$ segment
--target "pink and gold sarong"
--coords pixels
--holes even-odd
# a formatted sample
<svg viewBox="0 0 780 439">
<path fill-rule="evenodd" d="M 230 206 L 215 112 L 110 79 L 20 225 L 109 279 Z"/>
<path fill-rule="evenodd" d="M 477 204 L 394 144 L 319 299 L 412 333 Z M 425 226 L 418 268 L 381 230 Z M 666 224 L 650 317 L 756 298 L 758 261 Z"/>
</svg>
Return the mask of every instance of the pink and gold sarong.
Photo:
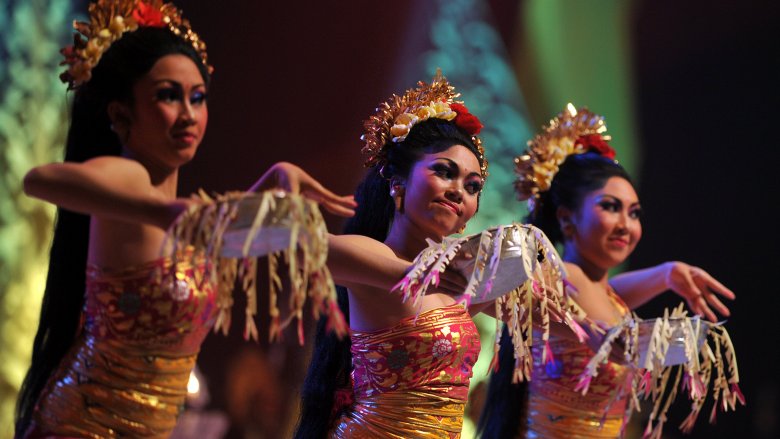
<svg viewBox="0 0 780 439">
<path fill-rule="evenodd" d="M 564 438 L 568 439 L 591 438 L 617 438 L 621 435 L 627 407 L 627 398 L 615 399 L 622 390 L 627 391 L 630 385 L 631 375 L 628 367 L 610 362 L 600 367 L 598 375 L 594 377 L 585 396 L 575 389 L 579 377 L 593 355 L 593 351 L 588 346 L 576 341 L 551 337 L 550 342 L 554 360 L 546 364 L 542 360 L 542 350 L 541 337 L 534 337 L 533 352 L 534 363 L 532 379 L 529 383 L 529 390 L 527 438 Z M 610 297 L 617 308 L 624 314 L 630 311 L 616 294 L 609 290 Z"/>
<path fill-rule="evenodd" d="M 338 421 L 331 435 L 337 438 L 460 438 L 472 369 L 480 352 L 479 334 L 467 311 L 459 304 L 421 313 L 417 318 L 411 317 L 388 329 L 370 332 L 352 331 L 353 376 L 356 401 Z"/>
<path fill-rule="evenodd" d="M 214 287 L 208 282 L 199 282 L 204 269 L 204 264 L 179 263 L 173 271 L 167 258 L 111 273 L 92 266 L 88 268 L 83 328 L 40 395 L 27 437 L 77 437 L 100 438 L 129 437 L 168 437 L 175 426 L 177 417 L 184 406 L 188 381 L 202 342 L 213 324 L 216 312 Z M 171 278 L 159 276 L 160 269 L 169 270 Z"/>
</svg>

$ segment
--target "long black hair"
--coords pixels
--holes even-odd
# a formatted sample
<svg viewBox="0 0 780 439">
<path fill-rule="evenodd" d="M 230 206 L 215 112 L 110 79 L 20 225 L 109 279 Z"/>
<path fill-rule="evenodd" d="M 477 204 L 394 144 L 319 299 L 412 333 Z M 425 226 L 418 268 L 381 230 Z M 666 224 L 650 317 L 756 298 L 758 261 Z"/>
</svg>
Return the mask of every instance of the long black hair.
<svg viewBox="0 0 780 439">
<path fill-rule="evenodd" d="M 473 141 L 452 122 L 433 118 L 414 125 L 404 142 L 387 145 L 387 162 L 382 169 L 377 167 L 371 168 L 357 189 L 355 198 L 358 204 L 355 215 L 349 220 L 344 229 L 344 233 L 368 236 L 381 242 L 387 238 L 395 208 L 394 200 L 390 195 L 390 180 L 394 178 L 407 178 L 414 164 L 420 160 L 424 154 L 437 153 L 446 150 L 455 145 L 462 145 L 471 150 L 482 164 L 482 160 Z M 325 332 L 325 323 L 322 319 L 318 325 L 312 358 L 302 390 L 302 409 L 295 437 L 302 439 L 324 438 L 332 427 L 335 395 L 338 389 L 347 389 L 351 392 L 350 375 L 352 368 L 351 342 L 348 337 L 340 340 L 334 335 Z M 346 287 L 337 287 L 339 304 L 348 321 L 348 296 Z"/>
<path fill-rule="evenodd" d="M 166 29 L 142 27 L 135 31 L 126 33 L 107 50 L 93 69 L 91 79 L 75 91 L 64 157 L 65 162 L 83 162 L 95 157 L 121 154 L 121 144 L 116 134 L 111 130 L 107 107 L 110 102 L 117 101 L 132 105 L 132 89 L 134 84 L 151 69 L 157 60 L 166 55 L 181 54 L 190 57 L 198 68 L 205 82 L 209 83 L 209 72 L 192 46 Z M 80 328 L 80 320 L 84 301 L 87 253 L 89 237 L 89 216 L 58 208 L 56 218 L 47 279 L 42 304 L 38 330 L 33 344 L 32 363 L 22 385 L 16 407 L 16 437 L 23 435 L 28 428 L 35 405 L 50 376 L 70 347 Z"/>
<path fill-rule="evenodd" d="M 603 188 L 611 177 L 619 177 L 632 182 L 625 169 L 613 160 L 594 152 L 588 152 L 583 154 L 571 155 L 561 164 L 558 172 L 553 179 L 549 190 L 543 193 L 537 203 L 536 208 L 525 220 L 538 227 L 556 244 L 563 242 L 563 235 L 557 217 L 558 207 L 565 207 L 573 211 L 578 209 L 588 193 Z M 484 408 L 478 423 L 478 432 L 482 438 L 515 438 L 525 431 L 525 422 L 527 418 L 528 382 L 513 384 L 512 377 L 514 366 L 513 346 L 506 327 L 504 326 L 499 353 L 499 369 L 491 376 Z"/>
</svg>

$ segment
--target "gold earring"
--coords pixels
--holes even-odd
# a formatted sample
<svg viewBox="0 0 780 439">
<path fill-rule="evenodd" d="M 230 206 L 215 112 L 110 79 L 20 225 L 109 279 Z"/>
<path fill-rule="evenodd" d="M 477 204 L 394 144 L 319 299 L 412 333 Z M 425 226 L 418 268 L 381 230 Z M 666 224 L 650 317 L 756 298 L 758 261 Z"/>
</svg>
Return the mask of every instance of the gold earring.
<svg viewBox="0 0 780 439">
<path fill-rule="evenodd" d="M 460 227 L 460 228 L 457 232 L 458 234 L 462 234 L 465 230 L 466 229 L 466 225 L 464 223 L 464 225 Z"/>
<path fill-rule="evenodd" d="M 404 213 L 404 198 L 405 192 L 403 186 L 399 185 L 393 187 L 392 192 L 393 190 L 393 196 L 395 203 L 396 210 L 400 213 Z"/>
</svg>

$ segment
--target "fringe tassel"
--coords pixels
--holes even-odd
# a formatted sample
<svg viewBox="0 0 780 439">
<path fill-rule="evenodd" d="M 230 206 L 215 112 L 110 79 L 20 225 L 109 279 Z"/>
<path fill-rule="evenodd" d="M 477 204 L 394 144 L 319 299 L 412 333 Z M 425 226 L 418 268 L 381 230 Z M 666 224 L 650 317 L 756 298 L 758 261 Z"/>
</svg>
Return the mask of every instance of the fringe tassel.
<svg viewBox="0 0 780 439">
<path fill-rule="evenodd" d="M 542 231 L 531 225 L 512 224 L 487 230 L 478 235 L 459 238 L 446 238 L 440 243 L 429 241 L 427 247 L 414 260 L 413 267 L 393 290 L 399 290 L 404 300 L 418 306 L 431 285 L 435 286 L 440 275 L 456 257 L 463 244 L 472 239 L 479 239 L 473 259 L 474 267 L 460 301 L 468 306 L 476 296 L 482 301 L 490 294 L 501 263 L 502 249 L 506 246 L 521 247 L 523 272 L 516 275 L 523 282 L 514 289 L 495 300 L 497 319 L 506 323 L 514 346 L 515 369 L 513 375 L 513 382 L 529 380 L 532 368 L 531 347 L 532 343 L 533 315 L 538 314 L 540 321 L 536 325 L 541 329 L 543 341 L 548 344 L 551 316 L 568 325 L 582 341 L 587 337 L 575 319 L 583 319 L 584 313 L 570 297 L 564 282 L 565 269 L 553 246 Z M 500 323 L 497 322 L 496 353 L 500 339 Z M 551 356 L 545 347 L 545 359 L 553 360 Z"/>
<path fill-rule="evenodd" d="M 285 249 L 268 254 L 270 322 L 268 333 L 270 341 L 279 339 L 284 329 L 297 319 L 297 333 L 300 344 L 304 341 L 302 321 L 305 302 L 309 299 L 314 317 L 327 316 L 327 326 L 340 337 L 348 333 L 347 324 L 337 305 L 335 286 L 325 263 L 327 256 L 327 230 L 316 203 L 297 195 L 276 191 L 257 193 L 232 192 L 212 197 L 202 191 L 192 197 L 196 202 L 176 220 L 168 232 L 163 247 L 163 253 L 176 259 L 186 248 L 195 248 L 188 258 L 204 257 L 209 262 L 203 281 L 215 282 L 218 287 L 217 301 L 218 313 L 214 329 L 227 334 L 230 326 L 233 291 L 237 284 L 246 295 L 247 301 L 244 338 L 258 340 L 258 329 L 254 321 L 257 311 L 257 256 L 249 254 L 254 240 L 265 227 L 288 228 L 289 246 Z M 256 209 L 241 249 L 241 256 L 236 258 L 222 256 L 225 234 L 237 218 L 240 207 L 250 205 L 248 201 L 256 202 Z M 283 287 L 279 273 L 279 258 L 284 258 L 290 283 L 290 299 L 287 305 L 290 316 L 282 321 L 277 297 Z"/>
<path fill-rule="evenodd" d="M 653 401 L 653 406 L 643 438 L 656 439 L 661 437 L 663 426 L 667 422 L 666 414 L 677 396 L 678 388 L 687 393 L 692 403 L 691 412 L 679 426 L 684 433 L 691 432 L 706 400 L 709 388 L 712 382 L 713 404 L 709 418 L 711 423 L 715 422 L 718 409 L 724 411 L 735 410 L 737 403 L 745 405 L 745 399 L 739 387 L 739 377 L 735 351 L 727 330 L 720 324 L 710 324 L 698 318 L 689 318 L 682 303 L 671 311 L 665 310 L 663 317 L 649 321 L 644 321 L 635 315 L 628 316 L 618 325 L 608 332 L 601 346 L 588 363 L 581 376 L 575 390 L 585 393 L 592 378 L 597 376 L 599 366 L 607 361 L 613 343 L 621 339 L 625 346 L 627 363 L 635 365 L 630 411 L 639 408 L 639 397 Z M 678 331 L 682 331 L 685 361 L 680 364 L 667 365 L 666 361 L 672 339 Z M 643 359 L 640 365 L 639 326 L 650 327 Z"/>
</svg>

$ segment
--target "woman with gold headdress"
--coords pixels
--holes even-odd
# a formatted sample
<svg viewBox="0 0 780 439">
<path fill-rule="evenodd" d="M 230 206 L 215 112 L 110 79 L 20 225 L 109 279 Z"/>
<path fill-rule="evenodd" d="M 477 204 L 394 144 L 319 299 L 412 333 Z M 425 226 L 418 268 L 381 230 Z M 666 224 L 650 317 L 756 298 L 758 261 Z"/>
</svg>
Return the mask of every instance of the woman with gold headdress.
<svg viewBox="0 0 780 439">
<path fill-rule="evenodd" d="M 63 50 L 69 68 L 61 77 L 75 92 L 64 162 L 35 167 L 24 177 L 25 193 L 59 206 L 47 282 L 31 366 L 24 381 L 17 407 L 16 437 L 168 437 L 184 404 L 187 382 L 201 343 L 216 319 L 215 284 L 203 276 L 208 260 L 175 264 L 160 255 L 166 229 L 194 201 L 177 197 L 178 170 L 195 155 L 207 126 L 207 92 L 211 70 L 204 45 L 174 5 L 157 0 L 100 0 L 89 5 L 89 23 L 76 23 L 75 45 Z M 349 217 L 355 204 L 350 197 L 336 197 L 295 166 L 282 163 L 271 168 L 255 185 L 256 191 L 279 186 L 308 193 L 332 211 Z M 176 273 L 169 283 L 153 274 L 165 267 Z"/>
<path fill-rule="evenodd" d="M 351 337 L 340 340 L 324 332 L 324 325 L 320 324 L 312 360 L 302 393 L 302 413 L 296 434 L 297 438 L 334 437 L 459 437 L 472 367 L 479 352 L 479 336 L 467 310 L 444 287 L 434 288 L 417 305 L 403 301 L 400 295 L 366 285 L 366 281 L 379 273 L 357 273 L 339 289 L 339 304 L 350 322 Z M 463 105 L 454 101 L 457 95 L 444 77 L 437 75 L 430 84 L 421 83 L 401 96 L 392 96 L 365 124 L 364 142 L 370 169 L 357 191 L 358 208 L 341 235 L 331 240 L 334 245 L 351 244 L 406 264 L 428 245 L 426 240 L 438 241 L 462 229 L 477 210 L 479 197 L 485 179 L 487 164 L 477 135 L 482 125 Z"/>
<path fill-rule="evenodd" d="M 529 200 L 530 222 L 543 230 L 552 241 L 563 245 L 563 259 L 568 272 L 567 280 L 577 292 L 572 297 L 585 312 L 589 320 L 607 328 L 619 323 L 635 308 L 668 289 L 680 293 L 694 312 L 716 321 L 710 306 L 723 315 L 729 315 L 729 310 L 716 296 L 734 299 L 734 294 L 703 270 L 680 262 L 670 262 L 648 269 L 608 278 L 608 270 L 624 262 L 633 251 L 641 236 L 641 207 L 629 175 L 615 160 L 615 151 L 610 147 L 603 118 L 585 109 L 575 109 L 570 103 L 566 110 L 552 120 L 546 130 L 530 141 L 526 153 L 516 159 L 516 190 L 521 200 Z M 512 384 L 511 369 L 512 364 L 511 345 L 502 341 L 499 370 L 492 375 L 484 411 L 478 424 L 483 438 L 614 438 L 622 436 L 634 377 L 621 355 L 613 355 L 589 383 L 589 389 L 584 396 L 576 385 L 590 359 L 599 348 L 600 337 L 594 332 L 588 346 L 568 337 L 568 331 L 554 331 L 547 347 L 554 354 L 543 362 L 541 353 L 545 346 L 535 337 L 533 380 L 527 383 Z"/>
</svg>

